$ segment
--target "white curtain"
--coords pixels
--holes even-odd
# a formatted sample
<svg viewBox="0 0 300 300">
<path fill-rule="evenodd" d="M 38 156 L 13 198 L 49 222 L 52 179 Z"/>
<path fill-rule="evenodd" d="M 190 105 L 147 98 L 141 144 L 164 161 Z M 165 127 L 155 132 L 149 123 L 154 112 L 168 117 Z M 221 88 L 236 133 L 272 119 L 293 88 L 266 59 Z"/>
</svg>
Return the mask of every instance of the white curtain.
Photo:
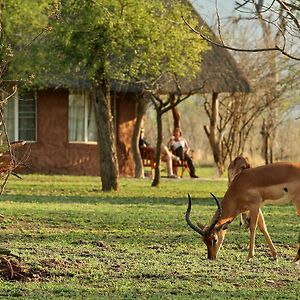
<svg viewBox="0 0 300 300">
<path fill-rule="evenodd" d="M 92 141 L 96 141 L 96 131 L 95 116 L 93 106 L 90 99 L 89 94 L 85 92 L 77 93 L 70 91 L 69 98 L 69 141 L 79 141 L 83 142 Z"/>
<path fill-rule="evenodd" d="M 87 102 L 88 102 L 88 114 L 87 127 L 88 141 L 97 141 L 97 131 L 95 117 L 95 112 L 91 97 L 90 96 Z"/>
</svg>

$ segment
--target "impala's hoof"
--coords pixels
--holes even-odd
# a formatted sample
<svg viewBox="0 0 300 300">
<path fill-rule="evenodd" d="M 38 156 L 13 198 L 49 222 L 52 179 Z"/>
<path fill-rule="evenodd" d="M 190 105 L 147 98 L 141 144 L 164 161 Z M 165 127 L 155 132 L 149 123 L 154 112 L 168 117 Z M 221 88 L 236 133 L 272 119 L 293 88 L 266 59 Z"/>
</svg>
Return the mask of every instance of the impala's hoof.
<svg viewBox="0 0 300 300">
<path fill-rule="evenodd" d="M 253 258 L 253 254 L 252 256 L 248 256 L 247 258 L 247 262 L 250 262 Z"/>
<path fill-rule="evenodd" d="M 276 257 L 272 257 L 273 262 L 274 261 L 277 261 L 278 259 L 277 255 Z"/>
</svg>

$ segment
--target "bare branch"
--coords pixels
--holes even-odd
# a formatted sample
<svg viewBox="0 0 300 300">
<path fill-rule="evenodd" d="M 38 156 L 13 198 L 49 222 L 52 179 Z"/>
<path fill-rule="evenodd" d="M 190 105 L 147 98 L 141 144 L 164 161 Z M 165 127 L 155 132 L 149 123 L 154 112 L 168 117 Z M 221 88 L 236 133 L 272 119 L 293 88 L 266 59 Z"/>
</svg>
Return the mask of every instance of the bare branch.
<svg viewBox="0 0 300 300">
<path fill-rule="evenodd" d="M 300 24 L 297 18 L 291 11 L 288 5 L 289 4 L 285 2 L 287 1 L 277 0 L 276 0 L 283 8 L 291 18 L 294 22 L 296 26 L 298 29 L 299 31 L 300 29 Z M 297 9 L 299 10 L 300 8 L 298 7 Z M 296 7 L 295 5 L 294 9 Z"/>
<path fill-rule="evenodd" d="M 251 49 L 239 48 L 225 45 L 224 40 L 220 43 L 212 40 L 194 28 L 182 17 L 185 23 L 191 30 L 197 34 L 202 38 L 208 42 L 216 46 L 224 48 L 228 50 L 230 50 L 240 52 L 249 52 L 247 53 L 254 52 L 263 52 L 276 51 L 280 52 L 284 55 L 292 59 L 300 61 L 300 58 L 290 54 L 283 49 L 285 48 L 280 48 L 279 46 L 275 45 L 274 47 L 264 48 L 253 48 Z"/>
</svg>

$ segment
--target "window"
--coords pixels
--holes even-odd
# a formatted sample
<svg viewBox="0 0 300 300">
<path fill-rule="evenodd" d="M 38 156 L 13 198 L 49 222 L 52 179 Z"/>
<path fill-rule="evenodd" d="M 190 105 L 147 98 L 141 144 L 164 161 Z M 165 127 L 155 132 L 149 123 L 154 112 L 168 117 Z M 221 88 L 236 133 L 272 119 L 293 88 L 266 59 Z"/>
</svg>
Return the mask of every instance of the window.
<svg viewBox="0 0 300 300">
<path fill-rule="evenodd" d="M 87 92 L 78 93 L 80 92 L 69 91 L 69 141 L 74 142 L 97 142 L 97 135 L 94 108 L 92 104 L 91 99 Z"/>
<path fill-rule="evenodd" d="M 7 105 L 4 109 L 4 116 L 6 121 L 6 125 L 9 138 L 12 141 L 19 140 L 32 141 L 36 141 L 36 93 L 32 91 L 27 91 L 25 92 L 17 93 L 15 97 L 9 101 Z"/>
</svg>

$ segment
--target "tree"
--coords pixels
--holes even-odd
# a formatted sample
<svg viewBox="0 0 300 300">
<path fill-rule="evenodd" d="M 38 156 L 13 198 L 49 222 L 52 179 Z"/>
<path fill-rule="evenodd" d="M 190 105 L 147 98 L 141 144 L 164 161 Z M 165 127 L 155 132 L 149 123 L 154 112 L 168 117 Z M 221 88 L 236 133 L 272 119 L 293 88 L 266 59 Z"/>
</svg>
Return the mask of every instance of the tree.
<svg viewBox="0 0 300 300">
<path fill-rule="evenodd" d="M 4 79 L 8 71 L 9 66 L 14 63 L 17 56 L 30 50 L 34 43 L 48 31 L 48 22 L 49 18 L 53 18 L 57 12 L 57 8 L 54 1 L 40 1 L 40 3 L 35 3 L 20 1 L 12 1 L 8 0 L 4 3 L 0 1 L 0 138 L 1 142 L 0 151 L 1 155 L 0 170 L 0 177 L 3 181 L 0 188 L 1 195 L 9 177 L 12 174 L 19 177 L 15 171 L 24 166 L 30 152 L 19 153 L 20 148 L 23 148 L 25 143 L 21 141 L 11 143 L 9 139 L 4 117 L 3 110 L 7 104 L 17 91 L 17 84 L 7 84 Z M 23 5 L 21 10 L 15 10 L 19 5 Z M 25 84 L 29 77 L 22 82 Z"/>
<path fill-rule="evenodd" d="M 133 154 L 133 158 L 135 163 L 135 178 L 144 178 L 144 172 L 143 165 L 141 159 L 139 148 L 140 129 L 141 129 L 143 118 L 145 114 L 147 107 L 148 103 L 144 97 L 137 99 L 137 107 L 136 112 L 137 110 L 137 115 L 134 129 L 131 141 L 131 145 Z"/>
<path fill-rule="evenodd" d="M 41 41 L 35 49 L 23 56 L 18 57 L 11 69 L 13 73 L 25 75 L 34 72 L 36 76 L 35 85 L 44 86 L 50 83 L 65 86 L 72 86 L 72 78 L 85 83 L 91 89 L 97 114 L 98 136 L 98 142 L 100 154 L 100 169 L 102 184 L 102 190 L 118 190 L 118 171 L 110 99 L 110 86 L 111 80 L 133 82 L 149 89 L 157 91 L 159 79 L 175 72 L 180 76 L 195 76 L 199 68 L 199 53 L 207 48 L 206 43 L 200 42 L 184 25 L 181 18 L 181 13 L 187 15 L 190 22 L 196 26 L 197 21 L 192 15 L 190 6 L 176 1 L 161 1 L 161 0 L 142 2 L 135 0 L 101 0 L 93 1 L 77 0 L 68 0 L 61 2 L 58 20 L 45 40 Z"/>
<path fill-rule="evenodd" d="M 151 186 L 158 186 L 160 182 L 160 160 L 162 140 L 163 139 L 162 134 L 162 116 L 167 112 L 174 109 L 177 105 L 188 98 L 192 95 L 192 91 L 187 95 L 182 95 L 179 92 L 176 96 L 173 94 L 169 94 L 167 98 L 162 97 L 158 94 L 152 93 L 150 97 L 151 97 L 151 101 L 155 109 L 156 113 L 157 135 L 156 152 L 156 156 L 155 175 Z"/>
<path fill-rule="evenodd" d="M 29 151 L 22 151 L 22 147 L 26 144 L 22 141 L 10 142 L 3 112 L 4 108 L 17 91 L 17 86 L 5 83 L 4 78 L 8 70 L 8 66 L 14 61 L 16 55 L 22 52 L 29 51 L 34 42 L 47 30 L 47 27 L 43 27 L 41 22 L 37 33 L 36 30 L 37 19 L 35 24 L 32 18 L 30 21 L 30 13 L 26 16 L 21 16 L 20 11 L 18 18 L 17 16 L 5 9 L 12 4 L 8 1 L 4 4 L 0 2 L 0 159 L 0 180 L 1 178 L 0 192 L 1 196 L 11 174 L 19 178 L 21 177 L 15 172 L 18 172 L 20 168 L 26 167 L 25 163 L 29 155 Z M 8 267 L 8 271 L 13 279 L 15 269 L 18 269 L 18 273 L 20 267 L 16 261 L 15 256 L 9 249 L 1 248 L 0 259 L 6 262 Z M 18 43 L 18 38 L 15 36 L 23 36 L 23 43 Z M 7 34 L 11 29 L 14 33 L 14 37 Z M 7 17 L 10 19 L 8 24 L 3 20 Z M 55 11 L 51 9 L 47 13 L 52 13 Z M 25 4 L 23 13 L 28 7 Z M 6 267 L 2 268 L 5 273 L 5 268 Z M 7 27 L 9 23 L 10 29 Z M 14 261 L 10 261 L 12 257 Z"/>
<path fill-rule="evenodd" d="M 249 54 L 241 66 L 244 70 L 250 63 L 251 67 L 247 75 L 252 81 L 252 87 L 253 95 L 243 96 L 244 107 L 240 105 L 240 96 L 233 96 L 235 103 L 222 101 L 223 111 L 219 108 L 220 102 L 215 96 L 210 102 L 206 101 L 205 107 L 210 123 L 209 128 L 205 126 L 205 131 L 209 139 L 215 161 L 221 174 L 224 169 L 225 157 L 240 154 L 236 151 L 243 151 L 247 139 L 257 117 L 263 117 L 261 133 L 262 137 L 262 150 L 265 162 L 269 163 L 273 161 L 273 147 L 276 136 L 276 131 L 280 121 L 280 113 L 285 104 L 282 100 L 288 87 L 292 86 L 296 81 L 288 74 L 289 66 L 286 57 L 298 60 L 297 48 L 293 46 L 293 42 L 299 40 L 299 23 L 295 17 L 299 10 L 294 1 L 263 1 L 245 0 L 235 2 L 238 13 L 233 16 L 230 31 L 226 30 L 228 24 L 223 24 L 221 14 L 216 3 L 218 37 L 214 38 L 208 37 L 205 33 L 194 29 L 186 22 L 192 29 L 208 42 L 227 49 L 233 50 L 237 53 Z M 244 35 L 238 34 L 238 38 L 234 39 L 233 26 L 237 27 L 245 33 L 251 22 L 254 32 L 245 42 Z M 256 106 L 252 110 L 248 104 L 249 98 Z M 258 55 L 264 53 L 257 60 L 254 55 Z M 277 52 L 281 52 L 284 56 L 279 56 Z M 226 112 L 235 112 L 235 116 Z M 250 53 L 254 54 L 249 58 Z M 255 57 L 255 62 L 251 62 Z M 244 110 L 248 106 L 248 111 Z M 256 26 L 253 26 L 254 21 Z"/>
<path fill-rule="evenodd" d="M 201 52 L 209 50 L 208 45 L 203 41 L 199 43 L 199 40 L 195 39 L 191 31 L 186 31 L 185 25 L 181 16 L 184 15 L 197 26 L 199 26 L 197 17 L 194 11 L 190 5 L 181 5 L 175 2 L 170 1 L 168 11 L 173 21 L 170 23 L 164 23 L 159 31 L 159 35 L 164 36 L 162 54 L 163 59 L 158 69 L 149 71 L 147 76 L 142 75 L 142 85 L 147 98 L 149 98 L 156 112 L 157 133 L 155 175 L 152 186 L 158 186 L 160 181 L 160 159 L 162 140 L 162 117 L 168 111 L 172 109 L 175 115 L 177 105 L 202 88 L 199 83 L 199 87 L 189 91 L 184 96 L 181 90 L 181 84 L 183 77 L 185 80 L 194 79 L 199 74 L 201 65 Z M 171 84 L 174 88 L 172 93 L 168 92 Z M 176 115 L 174 122 L 179 121 Z M 135 129 L 138 133 L 140 128 Z M 172 47 L 173 43 L 177 47 Z M 137 140 L 133 144 L 137 145 Z"/>
</svg>

